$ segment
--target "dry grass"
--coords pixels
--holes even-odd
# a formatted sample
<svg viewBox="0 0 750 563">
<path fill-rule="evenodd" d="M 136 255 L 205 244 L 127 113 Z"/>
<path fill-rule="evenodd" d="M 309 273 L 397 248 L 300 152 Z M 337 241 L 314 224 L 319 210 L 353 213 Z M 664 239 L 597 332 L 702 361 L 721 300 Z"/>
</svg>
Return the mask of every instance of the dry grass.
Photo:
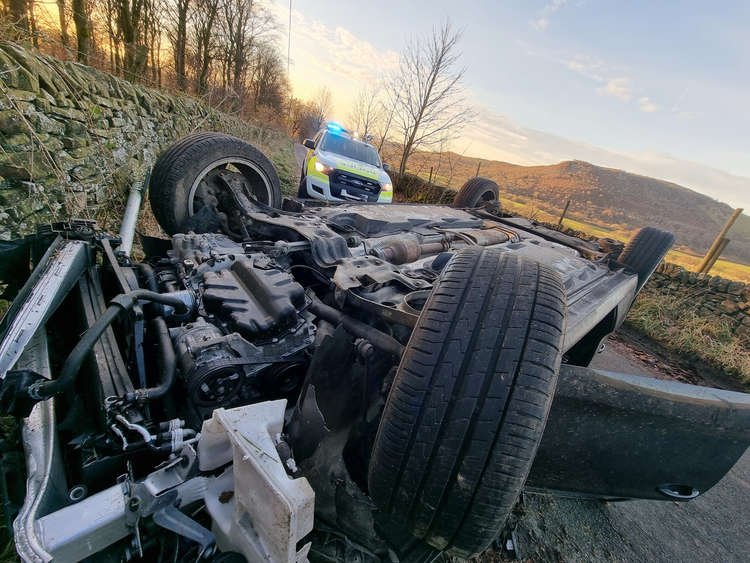
<svg viewBox="0 0 750 563">
<path fill-rule="evenodd" d="M 735 280 L 750 283 L 750 266 L 733 262 L 725 259 L 719 259 L 709 273 L 712 275 L 717 275 L 727 279 Z M 671 250 L 667 257 L 667 261 L 677 264 L 690 271 L 697 271 L 704 257 L 699 256 L 679 250 Z"/>
<path fill-rule="evenodd" d="M 687 298 L 679 298 L 654 292 L 646 288 L 641 293 L 634 304 L 627 318 L 628 324 L 672 351 L 685 355 L 690 355 L 701 359 L 718 369 L 741 380 L 744 384 L 750 384 L 750 341 L 734 335 L 728 322 L 719 318 L 700 315 L 693 308 Z"/>
</svg>

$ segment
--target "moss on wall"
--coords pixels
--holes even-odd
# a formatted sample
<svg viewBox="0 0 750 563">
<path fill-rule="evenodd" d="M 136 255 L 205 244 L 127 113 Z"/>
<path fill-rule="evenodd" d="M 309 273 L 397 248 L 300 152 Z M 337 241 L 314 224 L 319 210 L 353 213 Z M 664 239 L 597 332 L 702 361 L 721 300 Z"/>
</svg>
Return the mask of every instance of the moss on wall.
<svg viewBox="0 0 750 563">
<path fill-rule="evenodd" d="M 96 69 L 71 62 L 63 62 L 8 42 L 0 42 L 0 239 L 10 239 L 33 231 L 36 224 L 74 217 L 95 218 L 107 229 L 117 228 L 125 196 L 131 184 L 141 181 L 161 150 L 177 139 L 192 132 L 214 130 L 231 134 L 255 144 L 274 161 L 286 192 L 295 185 L 296 175 L 292 142 L 283 131 L 220 112 L 190 96 L 169 94 L 131 83 Z"/>
</svg>

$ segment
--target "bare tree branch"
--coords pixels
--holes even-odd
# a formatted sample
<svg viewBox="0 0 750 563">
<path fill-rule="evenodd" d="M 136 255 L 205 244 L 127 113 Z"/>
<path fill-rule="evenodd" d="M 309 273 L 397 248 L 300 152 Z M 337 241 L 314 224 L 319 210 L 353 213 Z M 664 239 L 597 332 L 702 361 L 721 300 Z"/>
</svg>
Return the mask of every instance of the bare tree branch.
<svg viewBox="0 0 750 563">
<path fill-rule="evenodd" d="M 461 130 L 475 115 L 468 105 L 460 85 L 465 69 L 457 66 L 460 56 L 458 49 L 460 34 L 447 22 L 439 28 L 435 28 L 430 36 L 410 43 L 402 54 L 398 73 L 393 80 L 394 127 L 401 140 L 402 152 L 399 173 L 404 174 L 410 156 L 418 149 L 440 143 L 459 134 Z"/>
</svg>

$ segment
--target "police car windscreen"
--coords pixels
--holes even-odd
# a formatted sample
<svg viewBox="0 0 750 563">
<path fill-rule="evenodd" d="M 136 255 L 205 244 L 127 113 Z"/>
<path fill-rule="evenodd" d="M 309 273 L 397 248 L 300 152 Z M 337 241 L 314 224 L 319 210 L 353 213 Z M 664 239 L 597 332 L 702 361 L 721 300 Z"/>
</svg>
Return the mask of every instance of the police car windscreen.
<svg viewBox="0 0 750 563">
<path fill-rule="evenodd" d="M 321 150 L 334 153 L 379 167 L 380 161 L 377 153 L 374 148 L 366 144 L 354 141 L 346 137 L 338 135 L 326 134 L 321 145 Z"/>
</svg>

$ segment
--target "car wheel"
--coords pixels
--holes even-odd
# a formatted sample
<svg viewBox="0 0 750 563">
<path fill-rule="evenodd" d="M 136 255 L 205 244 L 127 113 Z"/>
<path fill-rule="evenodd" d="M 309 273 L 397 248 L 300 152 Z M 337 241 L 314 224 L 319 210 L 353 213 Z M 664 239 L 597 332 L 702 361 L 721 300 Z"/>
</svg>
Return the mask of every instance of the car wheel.
<svg viewBox="0 0 750 563">
<path fill-rule="evenodd" d="M 279 207 L 281 203 L 280 181 L 274 165 L 263 153 L 247 142 L 225 134 L 209 132 L 190 135 L 178 141 L 161 154 L 153 167 L 149 184 L 149 198 L 155 216 L 164 230 L 170 235 L 178 232 L 185 221 L 199 210 L 223 185 L 217 177 L 219 171 L 225 180 L 238 182 L 246 194 L 271 207 Z"/>
<path fill-rule="evenodd" d="M 457 192 L 453 202 L 453 207 L 464 208 L 473 208 L 478 207 L 489 201 L 497 201 L 499 196 L 499 187 L 495 182 L 487 178 L 478 177 L 468 179 L 461 188 Z"/>
<path fill-rule="evenodd" d="M 403 355 L 377 431 L 368 475 L 369 493 L 386 520 L 384 530 L 400 527 L 434 548 L 467 558 L 483 551 L 499 533 L 523 486 L 541 439 L 557 380 L 566 315 L 565 295 L 560 275 L 550 267 L 495 249 L 470 248 L 458 252 L 445 267 L 423 309 Z"/>
<path fill-rule="evenodd" d="M 651 227 L 643 227 L 628 243 L 618 258 L 618 262 L 624 265 L 638 275 L 637 293 L 642 288 L 674 243 L 674 235 L 670 232 L 664 231 Z"/>
<path fill-rule="evenodd" d="M 306 180 L 304 176 L 303 176 L 300 181 L 299 187 L 298 190 L 298 198 L 303 199 L 309 198 L 309 196 L 306 189 Z"/>
</svg>

